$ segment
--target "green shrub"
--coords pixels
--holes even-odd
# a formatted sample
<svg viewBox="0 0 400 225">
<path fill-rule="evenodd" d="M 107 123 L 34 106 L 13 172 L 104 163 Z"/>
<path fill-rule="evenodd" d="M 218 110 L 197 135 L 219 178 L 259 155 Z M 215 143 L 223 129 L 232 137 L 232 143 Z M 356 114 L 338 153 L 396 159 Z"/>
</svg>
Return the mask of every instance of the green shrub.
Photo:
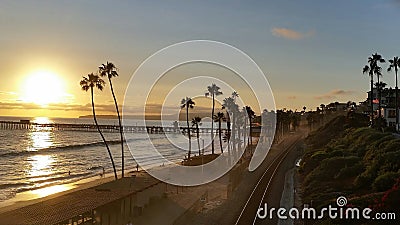
<svg viewBox="0 0 400 225">
<path fill-rule="evenodd" d="M 379 192 L 388 190 L 389 189 L 395 184 L 396 180 L 399 176 L 399 173 L 395 172 L 388 172 L 386 173 L 381 175 L 376 178 L 372 185 L 374 190 Z"/>
<path fill-rule="evenodd" d="M 355 164 L 354 165 L 342 168 L 335 176 L 335 179 L 344 179 L 352 177 L 355 177 L 364 171 L 364 167 L 362 163 L 360 162 L 359 162 Z"/>
</svg>

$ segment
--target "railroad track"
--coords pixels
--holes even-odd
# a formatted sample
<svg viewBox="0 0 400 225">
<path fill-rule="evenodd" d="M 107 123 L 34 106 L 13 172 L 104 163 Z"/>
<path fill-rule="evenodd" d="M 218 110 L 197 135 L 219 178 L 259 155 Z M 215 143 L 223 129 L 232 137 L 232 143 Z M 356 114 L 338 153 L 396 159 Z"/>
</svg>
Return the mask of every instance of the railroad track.
<svg viewBox="0 0 400 225">
<path fill-rule="evenodd" d="M 301 138 L 300 136 L 287 147 L 278 155 L 274 159 L 259 179 L 243 208 L 237 219 L 235 225 L 263 224 L 270 223 L 273 221 L 261 220 L 257 218 L 257 212 L 261 205 L 266 202 L 267 193 L 270 189 L 273 179 L 282 163 L 290 152 L 298 146 L 296 145 L 300 142 Z"/>
</svg>

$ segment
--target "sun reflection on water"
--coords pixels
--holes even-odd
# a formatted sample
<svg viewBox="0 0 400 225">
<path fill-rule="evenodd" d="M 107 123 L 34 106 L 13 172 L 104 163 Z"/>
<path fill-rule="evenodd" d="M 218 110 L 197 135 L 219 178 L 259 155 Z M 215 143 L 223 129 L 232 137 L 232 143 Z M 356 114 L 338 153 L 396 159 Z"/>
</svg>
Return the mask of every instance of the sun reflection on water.
<svg viewBox="0 0 400 225">
<path fill-rule="evenodd" d="M 35 119 L 31 122 L 41 124 L 48 124 L 54 122 L 47 117 L 35 117 Z"/>
<path fill-rule="evenodd" d="M 53 144 L 52 138 L 51 135 L 51 131 L 34 131 L 29 133 L 30 137 L 32 143 L 30 149 L 28 150 L 33 151 L 31 150 L 36 151 L 40 149 L 43 149 L 51 147 Z"/>
<path fill-rule="evenodd" d="M 35 156 L 31 156 L 27 159 L 30 164 L 30 168 L 27 174 L 31 177 L 36 177 L 44 176 L 48 175 L 52 173 L 52 166 L 53 164 L 56 160 L 54 156 L 50 155 L 33 155 Z"/>
<path fill-rule="evenodd" d="M 53 132 L 51 127 L 42 126 L 38 125 L 39 126 L 35 126 L 33 130 L 29 133 L 29 138 L 31 143 L 28 148 L 28 151 L 37 151 L 41 149 L 50 148 L 53 144 Z M 52 122 L 51 120 L 50 120 L 46 117 L 37 117 L 31 122 L 41 124 L 48 124 Z"/>
</svg>

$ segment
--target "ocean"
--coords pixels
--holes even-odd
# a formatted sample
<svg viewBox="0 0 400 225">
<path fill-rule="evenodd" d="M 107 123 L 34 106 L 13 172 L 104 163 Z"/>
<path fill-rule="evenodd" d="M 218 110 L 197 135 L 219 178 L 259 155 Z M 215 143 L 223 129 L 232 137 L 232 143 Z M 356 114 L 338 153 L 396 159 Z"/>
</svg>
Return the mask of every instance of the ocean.
<svg viewBox="0 0 400 225">
<path fill-rule="evenodd" d="M 113 171 L 109 156 L 100 136 L 97 132 L 54 130 L 50 128 L 28 130 L 24 129 L 18 130 L 0 129 L 0 202 L 13 198 L 18 193 L 29 191 L 61 184 L 71 183 L 87 178 L 99 176 L 103 173 L 103 167 L 107 174 Z M 149 134 L 152 143 L 163 156 L 174 162 L 182 161 L 187 154 L 186 150 L 188 145 L 187 138 L 178 133 L 176 134 L 167 134 L 168 138 L 162 134 Z M 157 159 L 149 157 L 146 153 L 148 147 L 147 133 L 131 133 L 126 135 L 126 141 L 145 161 L 144 168 L 159 166 Z M 61 123 L 94 124 L 93 119 L 61 118 L 40 118 L 0 117 L 0 121 L 18 121 L 22 119 L 28 119 L 33 122 L 46 123 Z M 110 147 L 117 169 L 118 174 L 121 174 L 121 160 L 120 139 L 119 132 L 113 133 L 104 133 Z M 126 173 L 136 169 L 136 163 L 127 145 L 125 145 L 125 161 Z M 99 119 L 99 124 L 117 125 L 119 120 L 113 119 Z M 193 137 L 192 142 L 193 155 L 198 152 L 197 140 Z M 160 121 L 146 121 L 149 126 L 160 125 Z M 202 135 L 207 147 L 210 141 L 209 135 Z M 131 120 L 126 120 L 127 125 L 135 125 L 139 121 Z M 186 126 L 186 121 L 181 121 L 180 126 Z M 172 124 L 173 121 L 169 121 L 165 124 Z M 218 150 L 218 140 L 215 146 Z M 208 125 L 203 123 L 203 127 Z"/>
</svg>

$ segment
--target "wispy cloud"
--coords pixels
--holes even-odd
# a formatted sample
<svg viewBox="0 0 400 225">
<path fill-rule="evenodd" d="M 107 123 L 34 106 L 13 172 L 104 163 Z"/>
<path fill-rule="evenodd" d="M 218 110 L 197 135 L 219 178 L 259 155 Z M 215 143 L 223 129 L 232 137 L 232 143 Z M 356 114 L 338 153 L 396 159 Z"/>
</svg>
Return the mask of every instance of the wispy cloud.
<svg viewBox="0 0 400 225">
<path fill-rule="evenodd" d="M 348 96 L 354 94 L 354 91 L 349 91 L 340 89 L 336 89 L 321 95 L 315 96 L 315 99 L 322 100 L 330 100 L 340 96 Z"/>
<path fill-rule="evenodd" d="M 291 29 L 285 28 L 278 28 L 276 27 L 272 29 L 272 34 L 275 36 L 280 37 L 291 40 L 297 40 L 312 36 L 316 33 L 314 31 L 310 31 L 306 33 L 299 32 Z"/>
</svg>

